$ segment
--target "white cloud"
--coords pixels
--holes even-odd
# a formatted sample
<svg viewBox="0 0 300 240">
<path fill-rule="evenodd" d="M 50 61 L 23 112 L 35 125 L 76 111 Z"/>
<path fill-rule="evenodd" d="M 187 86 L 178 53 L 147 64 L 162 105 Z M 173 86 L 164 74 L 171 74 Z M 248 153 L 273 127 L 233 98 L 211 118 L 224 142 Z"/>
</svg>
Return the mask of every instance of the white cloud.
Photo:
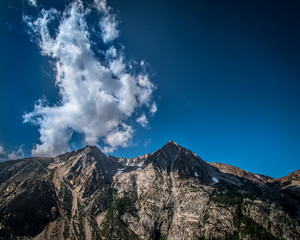
<svg viewBox="0 0 300 240">
<path fill-rule="evenodd" d="M 29 4 L 33 6 L 37 6 L 37 4 L 36 0 L 28 0 Z"/>
<path fill-rule="evenodd" d="M 8 159 L 11 160 L 19 159 L 24 158 L 23 145 L 21 145 L 17 151 L 13 151 L 12 153 L 8 154 Z"/>
<path fill-rule="evenodd" d="M 146 147 L 150 144 L 152 143 L 152 139 L 151 138 L 147 138 L 149 139 L 144 140 L 144 147 Z"/>
<path fill-rule="evenodd" d="M 150 109 L 150 112 L 153 116 L 157 111 L 157 106 L 155 102 L 154 101 Z"/>
<path fill-rule="evenodd" d="M 118 37 L 119 36 L 119 32 L 117 28 L 118 23 L 114 14 L 111 14 L 111 9 L 112 8 L 108 7 L 106 0 L 94 0 L 94 5 L 98 10 L 100 12 L 104 15 L 103 16 L 99 22 L 100 27 L 102 31 L 102 38 L 105 44 L 106 43 L 112 41 Z"/>
<path fill-rule="evenodd" d="M 111 147 L 106 147 L 103 149 L 105 153 L 114 151 L 118 146 L 127 147 L 130 145 L 129 142 L 130 141 L 132 137 L 133 131 L 132 127 L 123 123 L 124 124 L 121 124 L 122 129 L 118 129 L 108 134 L 105 141 Z"/>
<path fill-rule="evenodd" d="M 107 4 L 107 1 L 105 0 L 94 0 L 94 4 L 95 6 L 99 11 L 100 12 L 105 13 L 103 14 L 108 14 L 109 8 Z"/>
<path fill-rule="evenodd" d="M 100 22 L 100 26 L 102 30 L 102 35 L 104 43 L 112 41 L 118 37 L 119 33 L 119 31 L 115 28 L 117 27 L 117 23 L 114 17 L 108 16 L 107 16 L 103 18 L 102 19 Z"/>
<path fill-rule="evenodd" d="M 138 117 L 136 121 L 143 127 L 146 127 L 148 124 L 149 123 L 145 114 L 143 113 L 139 118 Z"/>
<path fill-rule="evenodd" d="M 24 158 L 24 156 L 23 145 L 21 145 L 18 149 L 18 150 L 10 152 L 12 153 L 7 153 L 7 152 L 3 146 L 4 145 L 0 144 L 0 155 L 2 155 L 2 158 L 1 156 L 0 161 L 10 159 L 8 160 L 12 160 Z"/>
<path fill-rule="evenodd" d="M 5 155 L 5 153 L 6 155 L 5 150 L 2 144 L 0 144 L 0 155 Z"/>
<path fill-rule="evenodd" d="M 135 116 L 135 111 L 139 108 L 149 108 L 152 114 L 152 94 L 154 87 L 145 73 L 136 75 L 131 73 L 123 55 L 113 46 L 108 46 L 104 51 L 102 58 L 95 55 L 91 48 L 95 41 L 91 41 L 89 28 L 85 19 L 89 13 L 89 9 L 84 8 L 80 1 L 74 1 L 61 15 L 56 9 L 42 10 L 39 17 L 34 20 L 30 17 L 26 16 L 24 20 L 39 39 L 38 43 L 42 54 L 52 57 L 55 61 L 56 79 L 56 84 L 59 89 L 61 100 L 52 106 L 48 106 L 42 99 L 37 102 L 32 112 L 24 114 L 24 122 L 29 122 L 39 126 L 40 142 L 32 151 L 32 156 L 53 156 L 69 150 L 69 143 L 73 131 L 83 135 L 85 144 L 96 145 L 101 138 L 107 144 L 104 148 L 105 152 L 114 151 L 118 146 L 129 147 L 134 131 L 132 127 L 128 125 L 127 120 Z M 110 14 L 110 9 L 104 0 L 99 0 L 94 2 L 103 19 L 108 18 L 107 28 L 111 22 L 115 22 L 116 27 L 115 17 Z M 53 19 L 60 20 L 60 26 L 55 30 L 56 36 L 51 36 L 49 28 Z M 106 36 L 103 29 L 102 36 L 104 43 L 114 38 L 112 32 Z"/>
</svg>

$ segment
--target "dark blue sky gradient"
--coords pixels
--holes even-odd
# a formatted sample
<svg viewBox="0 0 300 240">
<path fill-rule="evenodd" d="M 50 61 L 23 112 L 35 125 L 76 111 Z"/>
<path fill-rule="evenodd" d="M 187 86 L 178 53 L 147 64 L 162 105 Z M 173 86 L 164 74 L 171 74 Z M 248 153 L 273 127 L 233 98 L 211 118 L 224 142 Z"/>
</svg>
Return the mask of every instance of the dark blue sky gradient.
<svg viewBox="0 0 300 240">
<path fill-rule="evenodd" d="M 127 59 L 144 60 L 151 65 L 152 79 L 157 86 L 154 96 L 158 104 L 158 111 L 154 117 L 150 119 L 150 129 L 144 129 L 137 126 L 133 142 L 137 145 L 126 149 L 120 149 L 112 155 L 131 157 L 153 152 L 170 140 L 174 141 L 195 152 L 206 161 L 228 163 L 252 172 L 278 177 L 285 175 L 300 168 L 300 44 L 300 4 L 296 1 L 224 1 L 118 0 L 109 1 L 119 19 L 120 37 L 117 42 L 123 44 Z M 52 103 L 58 100 L 57 90 L 54 86 L 54 77 L 49 59 L 40 55 L 36 44 L 31 42 L 25 31 L 25 26 L 20 21 L 25 7 L 21 1 L 5 0 L 1 9 L 0 103 L 0 143 L 10 152 L 22 144 L 27 154 L 38 139 L 37 127 L 22 123 L 22 113 L 31 111 L 36 100 L 44 96 Z M 73 141 L 77 142 L 77 148 L 82 146 L 78 140 L 80 136 L 74 136 Z M 143 144 L 149 137 L 152 141 L 147 147 Z M 47 1 L 57 4 L 61 1 Z"/>
</svg>

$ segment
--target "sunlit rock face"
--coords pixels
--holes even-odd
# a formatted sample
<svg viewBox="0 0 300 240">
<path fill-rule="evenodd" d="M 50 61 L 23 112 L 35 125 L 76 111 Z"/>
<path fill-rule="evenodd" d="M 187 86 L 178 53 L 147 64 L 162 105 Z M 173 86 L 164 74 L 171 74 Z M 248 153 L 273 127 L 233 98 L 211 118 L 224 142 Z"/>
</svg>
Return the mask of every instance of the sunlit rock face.
<svg viewBox="0 0 300 240">
<path fill-rule="evenodd" d="M 30 158 L 0 163 L 0 239 L 300 239 L 300 176 L 298 171 L 280 179 L 273 179 L 269 177 L 248 172 L 233 166 L 219 163 L 212 164 L 204 161 L 194 153 L 171 141 L 156 152 L 135 158 L 129 159 L 107 156 L 96 147 L 90 146 L 52 158 Z"/>
</svg>

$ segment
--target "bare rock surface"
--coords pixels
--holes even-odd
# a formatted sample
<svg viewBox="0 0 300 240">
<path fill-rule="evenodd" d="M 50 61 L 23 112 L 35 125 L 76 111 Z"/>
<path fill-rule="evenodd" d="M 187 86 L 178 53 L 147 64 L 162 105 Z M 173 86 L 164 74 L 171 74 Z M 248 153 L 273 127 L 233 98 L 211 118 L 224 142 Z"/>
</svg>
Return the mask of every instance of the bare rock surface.
<svg viewBox="0 0 300 240">
<path fill-rule="evenodd" d="M 300 239 L 300 170 L 276 180 L 263 175 L 254 174 L 230 165 L 218 163 L 208 163 L 191 151 L 171 141 L 156 152 L 135 158 L 128 159 L 107 156 L 96 147 L 90 146 L 52 158 L 30 158 L 0 163 L 0 239 L 146 239 L 250 239 Z"/>
</svg>

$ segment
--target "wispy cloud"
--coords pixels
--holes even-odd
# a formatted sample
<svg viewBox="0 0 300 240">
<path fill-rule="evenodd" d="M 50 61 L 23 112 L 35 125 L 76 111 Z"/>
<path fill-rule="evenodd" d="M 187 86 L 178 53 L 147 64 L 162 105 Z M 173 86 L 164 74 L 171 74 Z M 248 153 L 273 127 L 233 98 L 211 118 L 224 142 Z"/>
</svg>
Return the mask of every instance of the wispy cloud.
<svg viewBox="0 0 300 240">
<path fill-rule="evenodd" d="M 24 158 L 23 145 L 21 145 L 17 151 L 12 151 L 11 153 L 7 155 L 9 160 L 12 160 Z"/>
<path fill-rule="evenodd" d="M 5 155 L 5 153 L 6 155 L 5 150 L 2 144 L 0 144 L 0 155 Z"/>
<path fill-rule="evenodd" d="M 37 1 L 35 0 L 28 0 L 29 4 L 33 6 L 37 6 Z"/>
<path fill-rule="evenodd" d="M 143 113 L 139 118 L 138 117 L 136 121 L 143 127 L 146 127 L 148 124 L 149 123 L 147 118 L 145 114 Z"/>
<path fill-rule="evenodd" d="M 157 106 L 155 102 L 154 101 L 150 109 L 150 112 L 153 116 L 157 111 Z"/>
<path fill-rule="evenodd" d="M 102 31 L 101 33 L 103 41 L 106 43 L 112 41 L 118 37 L 119 36 L 119 32 L 117 28 L 118 22 L 116 21 L 116 17 L 115 15 L 111 13 L 111 8 L 107 5 L 106 0 L 95 0 L 94 3 L 94 5 L 98 10 L 103 15 L 99 22 L 100 27 Z"/>
<path fill-rule="evenodd" d="M 146 147 L 150 144 L 152 143 L 152 139 L 151 138 L 147 138 L 149 139 L 144 140 L 144 146 Z"/>
<path fill-rule="evenodd" d="M 32 151 L 32 156 L 52 156 L 69 150 L 69 142 L 74 131 L 83 135 L 86 144 L 95 145 L 101 140 L 107 145 L 102 147 L 106 152 L 113 151 L 120 146 L 125 147 L 129 146 L 135 129 L 130 124 L 136 116 L 136 109 L 148 108 L 150 113 L 155 113 L 157 109 L 156 104 L 152 102 L 152 95 L 154 86 L 145 71 L 137 74 L 135 70 L 131 72 L 132 67 L 128 65 L 123 54 L 111 43 L 118 35 L 116 16 L 112 14 L 105 0 L 95 0 L 93 7 L 85 7 L 82 2 L 78 0 L 70 4 L 62 14 L 54 9 L 42 10 L 37 18 L 25 16 L 24 20 L 28 25 L 38 42 L 42 54 L 53 58 L 55 62 L 56 78 L 56 84 L 59 89 L 61 100 L 50 107 L 44 100 L 40 100 L 36 103 L 33 111 L 23 115 L 24 121 L 39 125 L 40 141 Z M 99 50 L 100 54 L 94 52 L 96 39 L 91 40 L 91 27 L 86 20 L 93 10 L 98 12 L 101 35 L 101 39 L 105 47 Z M 59 21 L 58 29 L 53 29 L 53 21 Z"/>
<path fill-rule="evenodd" d="M 10 153 L 8 153 L 5 149 L 1 143 L 0 145 L 0 153 L 1 157 L 0 160 L 9 160 L 7 159 L 12 160 L 19 159 L 24 157 L 23 145 L 21 145 L 18 149 L 18 150 L 13 151 Z"/>
</svg>

